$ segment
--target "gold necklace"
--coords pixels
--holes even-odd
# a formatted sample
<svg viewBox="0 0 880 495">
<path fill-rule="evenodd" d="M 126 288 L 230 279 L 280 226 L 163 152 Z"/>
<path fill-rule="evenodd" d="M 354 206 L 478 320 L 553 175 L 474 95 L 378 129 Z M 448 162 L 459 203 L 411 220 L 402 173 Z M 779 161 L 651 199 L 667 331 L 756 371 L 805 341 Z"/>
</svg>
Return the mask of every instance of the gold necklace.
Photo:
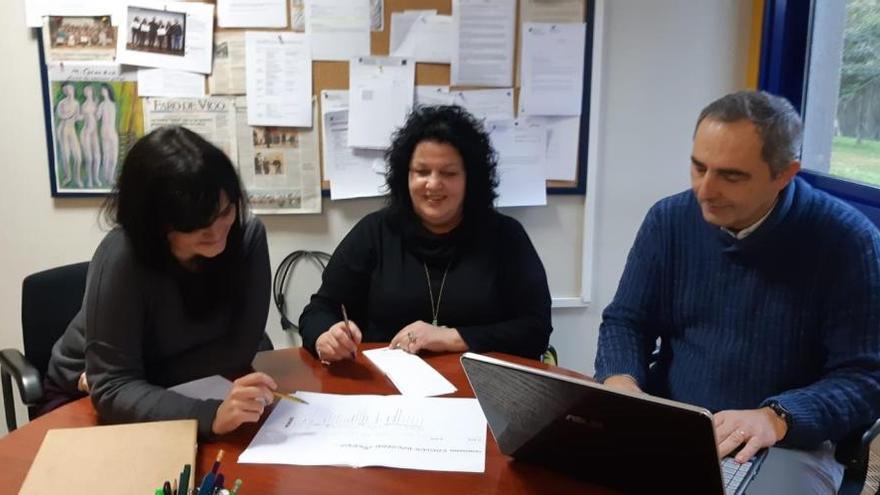
<svg viewBox="0 0 880 495">
<path fill-rule="evenodd" d="M 423 266 L 425 270 L 429 293 L 432 311 L 432 325 L 438 326 L 438 318 L 440 303 L 445 285 L 445 281 L 451 264 L 451 259 L 445 268 L 441 284 L 436 303 L 435 305 L 430 276 L 427 265 L 423 260 Z"/>
</svg>

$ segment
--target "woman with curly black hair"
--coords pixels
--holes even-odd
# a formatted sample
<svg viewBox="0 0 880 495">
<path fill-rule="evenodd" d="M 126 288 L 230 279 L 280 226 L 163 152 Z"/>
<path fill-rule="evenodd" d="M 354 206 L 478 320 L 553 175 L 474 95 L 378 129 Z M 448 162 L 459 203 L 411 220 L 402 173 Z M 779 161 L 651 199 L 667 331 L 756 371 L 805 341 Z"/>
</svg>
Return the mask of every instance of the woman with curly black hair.
<svg viewBox="0 0 880 495">
<path fill-rule="evenodd" d="M 494 210 L 497 183 L 495 153 L 481 124 L 458 106 L 417 107 L 395 135 L 387 156 L 386 184 L 389 190 L 388 206 L 363 218 L 339 244 L 324 272 L 322 285 L 299 317 L 304 346 L 328 363 L 353 356 L 360 341 L 385 342 L 409 352 L 480 352 L 499 351 L 537 359 L 546 349 L 551 331 L 549 290 L 544 268 L 524 229 L 517 221 Z M 347 326 L 341 308 L 345 306 L 350 320 Z"/>
</svg>

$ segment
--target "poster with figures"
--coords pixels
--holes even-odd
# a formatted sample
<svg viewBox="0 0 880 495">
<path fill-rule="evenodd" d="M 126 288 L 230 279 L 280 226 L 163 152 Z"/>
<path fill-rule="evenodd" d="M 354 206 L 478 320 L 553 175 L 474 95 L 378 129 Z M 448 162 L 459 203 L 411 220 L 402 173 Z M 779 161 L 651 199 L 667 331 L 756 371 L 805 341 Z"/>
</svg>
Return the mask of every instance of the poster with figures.
<svg viewBox="0 0 880 495">
<path fill-rule="evenodd" d="M 123 70 L 121 65 L 110 63 L 93 63 L 66 62 L 48 65 L 49 90 L 53 152 L 50 163 L 53 194 L 93 194 L 110 192 L 123 159 L 130 147 L 144 134 L 142 106 L 137 94 L 137 75 L 135 70 Z"/>
</svg>

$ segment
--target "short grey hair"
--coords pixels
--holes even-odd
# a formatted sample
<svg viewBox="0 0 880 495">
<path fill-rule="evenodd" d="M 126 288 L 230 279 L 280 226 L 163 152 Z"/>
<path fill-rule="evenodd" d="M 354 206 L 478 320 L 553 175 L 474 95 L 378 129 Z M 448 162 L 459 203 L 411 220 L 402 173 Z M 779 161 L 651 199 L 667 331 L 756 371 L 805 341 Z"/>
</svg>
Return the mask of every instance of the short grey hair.
<svg viewBox="0 0 880 495">
<path fill-rule="evenodd" d="M 712 102 L 701 111 L 694 132 L 705 118 L 727 123 L 747 120 L 754 124 L 762 141 L 761 155 L 770 168 L 771 176 L 776 177 L 785 170 L 792 161 L 799 159 L 802 140 L 803 124 L 798 113 L 787 99 L 761 91 L 740 91 L 722 97 Z"/>
</svg>

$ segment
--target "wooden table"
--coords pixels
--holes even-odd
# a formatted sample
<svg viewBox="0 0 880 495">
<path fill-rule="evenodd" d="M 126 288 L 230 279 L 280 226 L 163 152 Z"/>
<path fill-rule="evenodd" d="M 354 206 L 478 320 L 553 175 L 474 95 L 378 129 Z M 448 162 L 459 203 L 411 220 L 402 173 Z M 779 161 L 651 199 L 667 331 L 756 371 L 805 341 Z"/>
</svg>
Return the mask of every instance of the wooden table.
<svg viewBox="0 0 880 495">
<path fill-rule="evenodd" d="M 368 468 L 322 467 L 255 464 L 236 464 L 238 456 L 247 446 L 259 428 L 256 424 L 244 426 L 216 442 L 200 444 L 197 457 L 197 481 L 209 469 L 220 448 L 226 452 L 221 470 L 227 480 L 242 479 L 241 495 L 363 493 L 446 493 L 454 495 L 473 494 L 559 493 L 614 493 L 610 490 L 585 483 L 537 466 L 516 462 L 501 453 L 491 434 L 488 434 L 485 473 L 452 473 L 372 467 Z M 304 391 L 347 394 L 397 394 L 396 388 L 359 352 L 356 360 L 324 366 L 301 347 L 259 353 L 252 366 L 276 379 L 281 392 Z M 98 416 L 87 398 L 66 405 L 18 429 L 0 440 L 0 486 L 5 494 L 18 491 L 47 431 L 56 428 L 91 426 L 98 424 Z M 457 387 L 456 397 L 474 397 L 459 361 L 460 354 L 423 355 L 429 363 Z M 540 363 L 512 356 L 494 353 L 495 357 L 544 369 L 552 368 Z M 561 368 L 553 368 L 558 372 L 575 376 L 582 376 Z M 368 344 L 362 348 L 374 348 L 382 345 Z"/>
</svg>

